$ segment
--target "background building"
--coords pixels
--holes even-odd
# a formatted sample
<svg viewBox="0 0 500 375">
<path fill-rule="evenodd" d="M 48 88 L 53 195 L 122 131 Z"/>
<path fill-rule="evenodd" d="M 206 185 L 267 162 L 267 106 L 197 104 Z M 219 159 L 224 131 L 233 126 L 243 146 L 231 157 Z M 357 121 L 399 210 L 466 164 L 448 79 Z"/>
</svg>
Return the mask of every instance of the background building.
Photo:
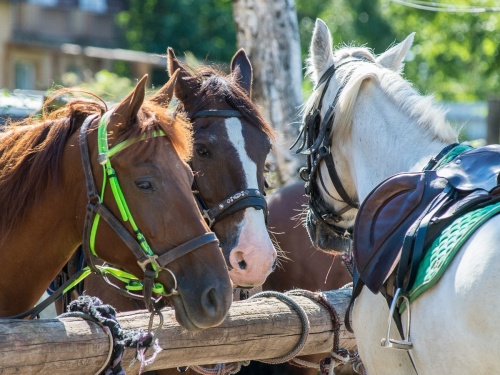
<svg viewBox="0 0 500 375">
<path fill-rule="evenodd" d="M 0 88 L 10 89 L 45 90 L 51 87 L 65 72 L 73 72 L 83 79 L 103 69 L 113 70 L 115 62 L 128 64 L 131 74 L 137 77 L 160 70 L 165 74 L 166 59 L 149 53 L 120 49 L 115 17 L 126 5 L 125 0 L 0 0 Z"/>
</svg>

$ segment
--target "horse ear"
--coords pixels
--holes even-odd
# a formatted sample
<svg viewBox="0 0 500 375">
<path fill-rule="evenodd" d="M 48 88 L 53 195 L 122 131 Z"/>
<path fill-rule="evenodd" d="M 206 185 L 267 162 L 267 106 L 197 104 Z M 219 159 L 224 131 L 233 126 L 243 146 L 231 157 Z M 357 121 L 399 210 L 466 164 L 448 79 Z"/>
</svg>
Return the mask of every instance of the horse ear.
<svg viewBox="0 0 500 375">
<path fill-rule="evenodd" d="M 192 76 L 176 57 L 173 49 L 169 47 L 167 50 L 168 66 L 168 70 L 171 78 L 178 69 L 177 79 L 174 85 L 174 91 L 175 95 L 179 100 L 185 104 L 187 104 L 186 101 L 195 96 L 200 86 L 196 79 Z"/>
<path fill-rule="evenodd" d="M 311 74 L 311 78 L 314 84 L 316 84 L 321 76 L 333 63 L 332 39 L 330 31 L 325 22 L 320 19 L 316 19 L 316 21 L 310 46 L 309 53 L 308 63 Z"/>
<path fill-rule="evenodd" d="M 132 124 L 136 118 L 139 111 L 143 103 L 145 98 L 146 84 L 148 76 L 146 73 L 138 83 L 133 91 L 114 108 L 113 115 L 114 119 L 113 120 L 124 125 Z"/>
<path fill-rule="evenodd" d="M 413 43 L 415 32 L 413 32 L 402 42 L 389 49 L 381 55 L 377 57 L 376 61 L 382 66 L 389 69 L 396 71 L 400 71 L 403 65 L 403 62 L 407 53 L 411 47 Z"/>
<path fill-rule="evenodd" d="M 235 75 L 237 82 L 247 93 L 250 98 L 251 96 L 252 87 L 253 73 L 251 63 L 244 49 L 239 49 L 233 57 L 231 63 L 231 72 Z"/>
<path fill-rule="evenodd" d="M 150 98 L 151 101 L 164 107 L 168 107 L 171 100 L 173 98 L 176 81 L 180 70 L 178 68 L 170 77 L 168 81 L 163 87 L 158 90 L 156 94 Z"/>
</svg>

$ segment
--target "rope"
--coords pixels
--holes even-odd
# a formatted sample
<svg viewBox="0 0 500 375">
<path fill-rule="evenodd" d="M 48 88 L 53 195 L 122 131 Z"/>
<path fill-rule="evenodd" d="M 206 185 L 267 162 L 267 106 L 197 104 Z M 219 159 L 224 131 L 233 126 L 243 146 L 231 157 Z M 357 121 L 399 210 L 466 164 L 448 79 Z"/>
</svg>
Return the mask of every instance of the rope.
<svg viewBox="0 0 500 375">
<path fill-rule="evenodd" d="M 274 297 L 294 308 L 300 316 L 302 325 L 302 335 L 295 347 L 287 354 L 277 358 L 258 361 L 268 364 L 277 364 L 288 362 L 292 365 L 304 368 L 313 368 L 321 371 L 322 375 L 327 375 L 334 374 L 334 369 L 337 365 L 342 364 L 352 363 L 354 371 L 360 374 L 364 374 L 364 369 L 357 353 L 352 353 L 345 349 L 339 348 L 340 332 L 341 323 L 337 313 L 333 306 L 327 300 L 323 293 L 319 292 L 315 293 L 310 291 L 300 289 L 296 289 L 285 293 L 281 293 L 273 291 L 267 291 L 256 294 L 248 298 Z M 334 342 L 332 350 L 329 357 L 321 360 L 319 364 L 295 358 L 304 347 L 308 337 L 310 329 L 310 323 L 306 312 L 297 302 L 290 298 L 290 296 L 301 296 L 306 297 L 320 304 L 329 311 L 332 322 L 334 337 Z M 221 375 L 234 374 L 240 371 L 242 366 L 247 366 L 250 361 L 243 362 L 221 363 L 211 368 L 200 366 L 191 366 L 182 368 L 178 368 L 179 372 L 185 372 L 189 368 L 203 375 Z"/>
<path fill-rule="evenodd" d="M 110 305 L 103 304 L 101 300 L 96 297 L 84 295 L 71 302 L 67 308 L 68 312 L 59 316 L 61 317 L 76 317 L 95 322 L 106 330 L 112 338 L 112 349 L 105 364 L 98 372 L 107 375 L 124 375 L 126 374 L 121 365 L 125 347 L 135 347 L 137 351 L 136 358 L 142 363 L 139 372 L 140 374 L 144 367 L 153 362 L 156 356 L 161 349 L 155 339 L 156 333 L 161 326 L 154 333 L 141 330 L 125 330 L 121 328 L 116 316 L 116 310 Z M 148 359 L 145 358 L 145 351 L 152 343 L 155 350 L 154 354 Z"/>
<path fill-rule="evenodd" d="M 274 297 L 280 300 L 296 310 L 300 317 L 302 325 L 302 335 L 295 347 L 286 355 L 276 358 L 265 360 L 259 360 L 259 362 L 270 364 L 277 364 L 289 361 L 297 355 L 301 351 L 305 344 L 309 334 L 310 329 L 310 325 L 307 314 L 303 308 L 286 294 L 273 291 L 264 291 L 247 298 Z M 251 361 L 240 361 L 242 362 L 220 363 L 211 368 L 200 366 L 191 366 L 181 369 L 177 369 L 181 372 L 185 372 L 189 368 L 203 375 L 221 375 L 234 374 L 240 371 L 242 366 L 247 366 Z"/>
<path fill-rule="evenodd" d="M 288 292 L 284 294 L 279 292 L 271 291 L 263 291 L 265 292 L 258 293 L 250 297 L 249 299 L 255 298 L 266 297 L 274 297 L 280 300 L 296 310 L 301 320 L 302 326 L 302 334 L 299 341 L 293 349 L 287 354 L 280 357 L 269 359 L 263 360 L 259 360 L 259 362 L 270 364 L 278 364 L 290 361 L 292 359 L 297 355 L 298 355 L 305 345 L 306 342 L 309 335 L 310 327 L 310 323 L 307 314 L 303 308 L 295 301 L 289 297 L 294 291 Z"/>
</svg>

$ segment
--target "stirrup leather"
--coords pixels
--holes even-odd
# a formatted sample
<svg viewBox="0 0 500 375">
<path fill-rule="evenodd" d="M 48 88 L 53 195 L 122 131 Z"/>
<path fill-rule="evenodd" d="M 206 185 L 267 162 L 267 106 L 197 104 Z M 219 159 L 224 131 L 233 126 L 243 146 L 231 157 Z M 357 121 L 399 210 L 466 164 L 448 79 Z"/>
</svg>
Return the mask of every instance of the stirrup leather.
<svg viewBox="0 0 500 375">
<path fill-rule="evenodd" d="M 405 350 L 409 350 L 414 346 L 410 340 L 410 325 L 411 319 L 410 302 L 407 296 L 401 293 L 401 289 L 398 288 L 395 294 L 391 304 L 388 322 L 387 337 L 382 339 L 381 344 L 384 348 L 389 348 Z M 391 339 L 391 322 L 397 307 L 399 299 L 403 299 L 403 300 L 407 307 L 408 313 L 408 317 L 406 327 L 406 339 L 401 340 Z"/>
</svg>

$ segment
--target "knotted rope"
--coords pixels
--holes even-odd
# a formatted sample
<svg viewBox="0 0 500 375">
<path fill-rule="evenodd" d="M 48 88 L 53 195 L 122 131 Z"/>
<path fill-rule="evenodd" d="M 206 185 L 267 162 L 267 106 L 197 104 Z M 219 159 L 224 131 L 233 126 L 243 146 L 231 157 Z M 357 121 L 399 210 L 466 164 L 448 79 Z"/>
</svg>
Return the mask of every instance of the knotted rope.
<svg viewBox="0 0 500 375">
<path fill-rule="evenodd" d="M 143 368 L 153 362 L 161 349 L 158 344 L 155 338 L 157 330 L 161 328 L 162 320 L 161 318 L 160 325 L 154 333 L 151 330 L 152 320 L 155 314 L 162 314 L 158 312 L 154 312 L 150 321 L 150 330 L 146 332 L 142 330 L 125 330 L 121 328 L 116 316 L 116 310 L 110 305 L 105 305 L 99 298 L 83 295 L 76 300 L 71 302 L 67 308 L 68 312 L 59 316 L 62 317 L 79 317 L 99 324 L 112 339 L 112 349 L 106 362 L 96 374 L 113 375 L 126 375 L 121 363 L 124 353 L 126 347 L 135 347 L 137 351 L 136 358 L 141 364 L 139 373 L 142 373 Z M 145 359 L 145 352 L 153 343 L 154 352 L 150 358 Z"/>
</svg>

